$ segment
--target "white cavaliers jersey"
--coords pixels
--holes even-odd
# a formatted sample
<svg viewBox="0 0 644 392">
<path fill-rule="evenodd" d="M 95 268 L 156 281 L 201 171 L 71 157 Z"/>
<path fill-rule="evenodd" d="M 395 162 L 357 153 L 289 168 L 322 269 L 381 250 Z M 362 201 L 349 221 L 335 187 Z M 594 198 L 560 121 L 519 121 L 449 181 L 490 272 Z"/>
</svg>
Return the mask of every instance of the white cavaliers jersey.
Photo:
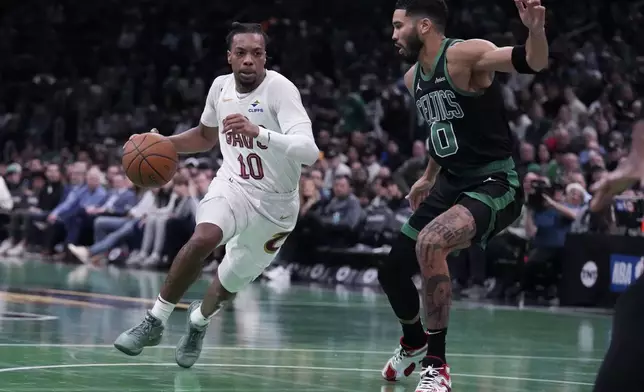
<svg viewBox="0 0 644 392">
<path fill-rule="evenodd" d="M 223 164 L 217 173 L 217 177 L 233 180 L 245 186 L 251 186 L 260 190 L 272 193 L 290 193 L 298 189 L 301 172 L 301 164 L 285 157 L 284 154 L 267 147 L 253 138 L 242 135 L 222 134 L 223 121 L 227 116 L 238 113 L 244 115 L 254 124 L 275 132 L 286 134 L 295 126 L 307 123 L 310 130 L 311 121 L 302 103 L 300 94 L 294 84 L 278 72 L 267 70 L 265 79 L 253 92 L 241 94 L 237 91 L 233 74 L 222 75 L 215 79 L 209 91 L 201 119 L 201 123 L 209 127 L 217 127 L 219 131 L 219 143 L 223 158 Z"/>
</svg>

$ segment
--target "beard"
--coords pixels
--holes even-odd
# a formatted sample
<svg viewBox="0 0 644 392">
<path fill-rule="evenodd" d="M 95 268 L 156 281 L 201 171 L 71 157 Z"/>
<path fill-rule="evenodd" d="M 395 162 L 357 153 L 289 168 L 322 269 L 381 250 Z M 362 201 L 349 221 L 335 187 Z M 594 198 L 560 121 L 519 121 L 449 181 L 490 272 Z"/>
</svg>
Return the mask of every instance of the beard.
<svg viewBox="0 0 644 392">
<path fill-rule="evenodd" d="M 414 31 L 409 37 L 407 41 L 407 48 L 403 50 L 402 56 L 404 61 L 411 64 L 415 63 L 417 61 L 423 46 L 423 43 L 418 35 Z"/>
</svg>

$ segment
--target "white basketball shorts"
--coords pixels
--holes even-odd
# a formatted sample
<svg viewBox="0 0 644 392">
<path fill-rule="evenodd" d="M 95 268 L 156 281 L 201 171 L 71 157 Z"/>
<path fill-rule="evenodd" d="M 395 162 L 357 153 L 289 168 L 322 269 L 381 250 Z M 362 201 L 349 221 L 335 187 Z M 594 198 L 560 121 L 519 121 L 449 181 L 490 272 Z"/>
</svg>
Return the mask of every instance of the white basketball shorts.
<svg viewBox="0 0 644 392">
<path fill-rule="evenodd" d="M 224 234 L 220 245 L 226 244 L 226 254 L 218 269 L 218 276 L 224 288 L 234 294 L 258 277 L 271 263 L 288 236 L 295 227 L 299 211 L 299 196 L 297 191 L 287 194 L 276 194 L 263 192 L 254 188 L 250 189 L 230 180 L 215 178 L 212 182 L 206 195 L 199 204 L 196 217 L 196 224 L 209 223 L 219 226 Z"/>
</svg>

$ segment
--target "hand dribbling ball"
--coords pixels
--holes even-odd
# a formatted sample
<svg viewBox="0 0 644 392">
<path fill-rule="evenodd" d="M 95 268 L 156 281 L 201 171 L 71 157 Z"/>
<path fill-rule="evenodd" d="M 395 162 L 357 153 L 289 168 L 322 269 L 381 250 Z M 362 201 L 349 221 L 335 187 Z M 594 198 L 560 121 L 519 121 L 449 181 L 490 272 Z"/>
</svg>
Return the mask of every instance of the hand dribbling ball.
<svg viewBox="0 0 644 392">
<path fill-rule="evenodd" d="M 122 164 L 127 176 L 136 186 L 144 188 L 151 188 L 160 187 L 168 183 L 174 176 L 178 168 L 179 157 L 173 143 L 166 137 L 157 133 L 150 132 L 141 134 L 135 135 L 126 142 L 123 149 Z"/>
</svg>

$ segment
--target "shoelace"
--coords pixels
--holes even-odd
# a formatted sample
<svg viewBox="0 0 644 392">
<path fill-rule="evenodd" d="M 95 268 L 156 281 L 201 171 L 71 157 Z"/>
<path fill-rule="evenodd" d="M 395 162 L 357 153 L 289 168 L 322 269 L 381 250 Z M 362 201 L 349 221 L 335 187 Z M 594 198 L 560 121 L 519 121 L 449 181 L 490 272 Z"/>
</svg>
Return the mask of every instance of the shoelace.
<svg viewBox="0 0 644 392">
<path fill-rule="evenodd" d="M 392 360 L 392 365 L 396 365 L 401 362 L 404 358 L 406 358 L 408 354 L 406 350 L 401 346 L 399 346 L 394 352 L 394 356 Z"/>
<path fill-rule="evenodd" d="M 429 392 L 446 392 L 449 390 L 445 386 L 440 383 L 440 381 L 443 377 L 438 370 L 430 366 L 423 370 L 420 374 L 421 380 L 418 387 Z"/>
<path fill-rule="evenodd" d="M 147 336 L 150 332 L 152 328 L 152 323 L 146 319 L 144 321 L 132 330 L 131 334 L 135 335 L 138 338 L 142 338 L 147 337 Z"/>
<path fill-rule="evenodd" d="M 193 350 L 197 348 L 197 344 L 201 339 L 204 334 L 205 331 L 201 331 L 194 329 L 192 329 L 189 334 L 188 336 L 188 340 L 186 344 L 187 347 Z"/>
</svg>

